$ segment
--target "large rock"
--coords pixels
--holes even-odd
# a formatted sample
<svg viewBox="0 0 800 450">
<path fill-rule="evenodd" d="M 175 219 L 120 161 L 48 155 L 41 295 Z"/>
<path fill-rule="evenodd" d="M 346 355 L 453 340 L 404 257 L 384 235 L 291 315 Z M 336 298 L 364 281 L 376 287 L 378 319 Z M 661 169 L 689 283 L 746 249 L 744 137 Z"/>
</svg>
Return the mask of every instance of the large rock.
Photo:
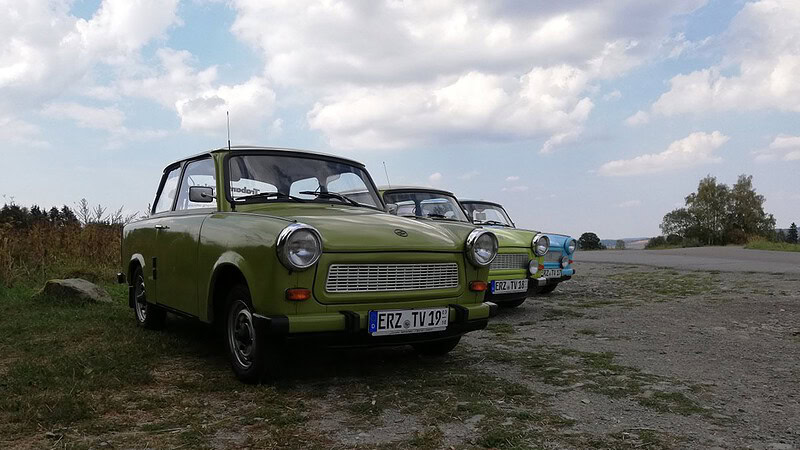
<svg viewBox="0 0 800 450">
<path fill-rule="evenodd" d="M 72 278 L 68 279 L 55 279 L 47 281 L 44 287 L 34 296 L 40 298 L 57 298 L 66 300 L 81 301 L 93 303 L 108 303 L 112 302 L 111 297 L 104 289 L 86 280 L 77 278 Z"/>
</svg>

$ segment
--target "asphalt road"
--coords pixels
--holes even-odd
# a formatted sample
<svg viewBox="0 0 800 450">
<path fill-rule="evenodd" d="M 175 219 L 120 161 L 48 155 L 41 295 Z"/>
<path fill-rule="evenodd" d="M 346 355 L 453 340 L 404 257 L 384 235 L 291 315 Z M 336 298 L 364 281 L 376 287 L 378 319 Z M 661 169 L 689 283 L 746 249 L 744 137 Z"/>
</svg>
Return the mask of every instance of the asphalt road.
<svg viewBox="0 0 800 450">
<path fill-rule="evenodd" d="M 576 262 L 586 262 L 632 264 L 680 269 L 685 270 L 712 270 L 730 272 L 759 272 L 800 274 L 800 252 L 786 252 L 759 250 L 751 250 L 733 246 L 725 247 L 708 247 L 662 250 L 616 250 L 594 251 L 578 251 L 575 257 Z"/>
</svg>

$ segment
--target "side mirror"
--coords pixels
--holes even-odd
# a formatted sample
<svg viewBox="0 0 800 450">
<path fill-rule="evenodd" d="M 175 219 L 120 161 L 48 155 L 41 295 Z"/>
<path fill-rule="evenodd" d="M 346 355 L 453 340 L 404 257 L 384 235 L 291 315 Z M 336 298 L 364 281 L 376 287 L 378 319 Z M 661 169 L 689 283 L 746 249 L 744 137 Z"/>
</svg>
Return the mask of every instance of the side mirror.
<svg viewBox="0 0 800 450">
<path fill-rule="evenodd" d="M 398 204 L 388 203 L 386 205 L 386 212 L 390 214 L 396 215 L 398 210 Z"/>
<path fill-rule="evenodd" d="M 214 190 L 212 187 L 200 186 L 190 186 L 189 189 L 189 201 L 196 203 L 211 203 L 215 199 L 214 194 Z"/>
</svg>

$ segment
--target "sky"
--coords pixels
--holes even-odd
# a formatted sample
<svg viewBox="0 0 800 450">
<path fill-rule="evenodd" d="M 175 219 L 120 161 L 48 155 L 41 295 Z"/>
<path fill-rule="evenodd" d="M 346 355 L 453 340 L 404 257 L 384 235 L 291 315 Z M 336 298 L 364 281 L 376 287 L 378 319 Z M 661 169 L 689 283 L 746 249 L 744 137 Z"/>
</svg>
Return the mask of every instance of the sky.
<svg viewBox="0 0 800 450">
<path fill-rule="evenodd" d="M 663 214 L 679 206 L 708 173 L 731 185 L 740 174 L 749 174 L 781 228 L 800 220 L 800 2 L 795 0 L 581 0 L 554 2 L 547 0 L 232 0 L 227 2 L 204 0 L 0 0 L 0 94 L 0 196 L 21 205 L 74 205 L 82 198 L 115 210 L 144 211 L 152 200 L 163 168 L 172 161 L 226 144 L 225 111 L 230 111 L 232 144 L 294 147 L 341 155 L 365 163 L 377 184 L 385 184 L 384 162 L 391 183 L 435 186 L 452 191 L 461 197 L 502 202 L 518 226 L 576 235 L 590 230 L 605 238 L 657 236 Z"/>
</svg>

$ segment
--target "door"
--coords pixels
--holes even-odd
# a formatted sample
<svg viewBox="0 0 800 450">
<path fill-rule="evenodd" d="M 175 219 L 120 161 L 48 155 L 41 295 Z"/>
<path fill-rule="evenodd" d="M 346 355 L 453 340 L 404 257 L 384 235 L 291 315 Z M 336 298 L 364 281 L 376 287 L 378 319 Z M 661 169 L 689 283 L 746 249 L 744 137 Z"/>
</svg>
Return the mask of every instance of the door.
<svg viewBox="0 0 800 450">
<path fill-rule="evenodd" d="M 198 267 L 197 262 L 199 241 L 202 224 L 208 215 L 216 211 L 216 200 L 209 203 L 192 202 L 189 198 L 189 186 L 206 186 L 216 189 L 214 164 L 211 157 L 189 161 L 184 166 L 178 193 L 173 211 L 161 217 L 157 225 L 158 281 L 157 287 L 158 303 L 188 314 L 197 316 L 199 311 L 198 292 Z"/>
</svg>

